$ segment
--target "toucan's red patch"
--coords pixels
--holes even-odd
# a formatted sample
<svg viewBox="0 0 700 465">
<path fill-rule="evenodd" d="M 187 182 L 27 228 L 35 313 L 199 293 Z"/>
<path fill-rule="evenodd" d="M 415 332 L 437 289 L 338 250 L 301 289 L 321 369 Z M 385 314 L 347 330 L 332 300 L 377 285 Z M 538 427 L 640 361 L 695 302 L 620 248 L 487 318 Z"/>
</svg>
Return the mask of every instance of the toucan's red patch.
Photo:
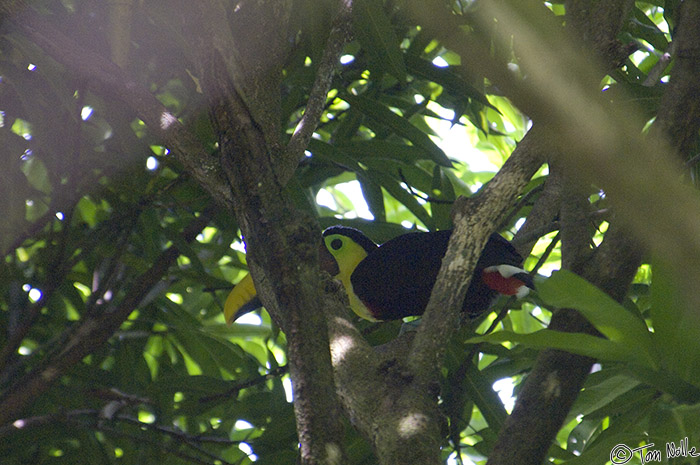
<svg viewBox="0 0 700 465">
<path fill-rule="evenodd" d="M 504 295 L 515 295 L 522 287 L 527 285 L 522 281 L 514 277 L 505 278 L 497 271 L 484 271 L 482 273 L 482 278 L 485 284 L 490 288 Z"/>
</svg>

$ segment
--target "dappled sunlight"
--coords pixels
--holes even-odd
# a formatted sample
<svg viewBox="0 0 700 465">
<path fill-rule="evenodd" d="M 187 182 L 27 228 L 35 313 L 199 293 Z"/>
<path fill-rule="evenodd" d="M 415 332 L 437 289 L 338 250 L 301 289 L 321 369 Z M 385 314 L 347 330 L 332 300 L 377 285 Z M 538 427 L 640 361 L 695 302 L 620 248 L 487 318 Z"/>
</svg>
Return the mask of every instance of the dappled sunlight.
<svg viewBox="0 0 700 465">
<path fill-rule="evenodd" d="M 160 130 L 167 130 L 171 128 L 177 122 L 177 118 L 171 113 L 167 111 L 162 111 L 160 118 Z"/>
<path fill-rule="evenodd" d="M 370 220 L 374 219 L 364 198 L 359 181 L 354 180 L 333 185 L 319 190 L 316 199 L 317 204 L 339 212 L 343 212 L 342 217 L 350 219 L 359 218 Z"/>
<path fill-rule="evenodd" d="M 343 455 L 342 451 L 338 444 L 332 443 L 326 443 L 325 446 L 326 455 L 328 459 L 326 463 L 333 464 L 342 464 Z"/>
<path fill-rule="evenodd" d="M 333 365 L 337 365 L 343 362 L 347 355 L 349 351 L 351 351 L 355 345 L 355 342 L 352 337 L 345 335 L 340 335 L 332 338 L 330 342 L 331 356 Z"/>
<path fill-rule="evenodd" d="M 497 392 L 499 397 L 503 403 L 506 410 L 509 414 L 512 411 L 515 401 L 513 394 L 514 382 L 512 378 L 503 378 L 495 382 L 494 382 L 492 386 L 494 391 Z"/>
<path fill-rule="evenodd" d="M 244 454 L 246 454 L 247 458 L 254 462 L 257 461 L 257 457 L 254 453 L 252 448 L 249 444 L 245 442 L 241 442 L 238 447 Z"/>
<path fill-rule="evenodd" d="M 282 383 L 284 390 L 286 400 L 288 403 L 292 403 L 294 399 L 294 392 L 291 376 L 287 375 L 282 378 Z"/>
<path fill-rule="evenodd" d="M 24 419 L 18 419 L 12 423 L 15 428 L 20 429 L 24 428 L 26 424 L 26 420 Z"/>
<path fill-rule="evenodd" d="M 399 423 L 397 428 L 399 435 L 403 438 L 410 438 L 425 433 L 426 426 L 429 424 L 429 420 L 427 416 L 421 413 L 409 413 L 399 420 Z"/>
<path fill-rule="evenodd" d="M 236 324 L 243 324 L 259 326 L 263 324 L 262 319 L 257 313 L 250 312 L 243 315 L 236 319 Z"/>
</svg>

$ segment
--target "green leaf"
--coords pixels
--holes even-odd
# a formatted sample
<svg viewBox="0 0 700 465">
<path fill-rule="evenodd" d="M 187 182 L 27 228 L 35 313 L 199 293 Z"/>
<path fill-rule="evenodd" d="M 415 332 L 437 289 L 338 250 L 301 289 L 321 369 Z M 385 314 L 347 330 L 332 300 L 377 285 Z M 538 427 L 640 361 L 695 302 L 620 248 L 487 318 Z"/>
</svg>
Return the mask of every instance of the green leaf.
<svg viewBox="0 0 700 465">
<path fill-rule="evenodd" d="M 355 108 L 361 111 L 376 122 L 385 126 L 391 129 L 400 136 L 408 140 L 415 145 L 424 149 L 431 155 L 431 159 L 436 163 L 442 166 L 451 167 L 452 165 L 450 161 L 442 150 L 431 140 L 429 136 L 417 128 L 406 119 L 398 115 L 385 106 L 375 100 L 362 96 L 352 96 L 348 94 L 344 94 L 342 98 Z"/>
<path fill-rule="evenodd" d="M 365 200 L 371 213 L 375 219 L 386 221 L 386 213 L 384 205 L 384 199 L 381 187 L 373 182 L 367 180 L 362 176 L 358 174 L 358 180 Z"/>
<path fill-rule="evenodd" d="M 410 71 L 416 75 L 434 82 L 441 85 L 449 92 L 454 95 L 468 97 L 498 112 L 500 111 L 491 104 L 484 94 L 477 89 L 452 70 L 452 67 L 439 67 L 434 65 L 430 62 L 412 54 L 406 54 L 406 63 Z"/>
<path fill-rule="evenodd" d="M 483 336 L 474 337 L 466 341 L 472 343 L 487 342 L 491 343 L 512 342 L 523 344 L 529 347 L 539 349 L 552 348 L 603 360 L 626 361 L 630 362 L 637 361 L 636 353 L 628 346 L 602 338 L 586 334 L 561 332 L 546 329 L 527 334 L 520 334 L 509 331 L 499 331 Z"/>
<path fill-rule="evenodd" d="M 308 148 L 314 156 L 321 160 L 335 164 L 350 172 L 360 173 L 364 171 L 356 160 L 337 147 L 317 139 L 311 139 Z"/>
<path fill-rule="evenodd" d="M 36 157 L 32 156 L 27 159 L 21 166 L 21 168 L 32 187 L 39 191 L 47 194 L 52 191 L 51 184 L 46 166 L 42 160 L 40 160 Z"/>
<path fill-rule="evenodd" d="M 637 446 L 630 445 L 637 442 L 642 438 L 647 425 L 646 419 L 653 407 L 649 404 L 642 404 L 633 409 L 629 409 L 624 413 L 611 420 L 609 427 L 587 444 L 580 456 L 574 458 L 566 462 L 569 465 L 578 465 L 602 463 L 609 461 L 611 452 L 616 445 L 621 444 L 628 444 L 633 448 Z"/>
<path fill-rule="evenodd" d="M 364 51 L 368 54 L 372 68 L 392 75 L 402 84 L 406 82 L 406 69 L 400 47 L 400 42 L 394 32 L 390 21 L 383 9 L 383 2 L 378 0 L 355 0 L 352 9 L 354 31 Z"/>
<path fill-rule="evenodd" d="M 681 378 L 677 372 L 662 369 L 660 370 L 630 370 L 630 373 L 634 375 L 637 379 L 662 391 L 669 393 L 679 402 L 694 403 L 700 402 L 700 380 L 694 378 L 689 382 Z"/>
<path fill-rule="evenodd" d="M 548 279 L 537 284 L 538 295 L 551 306 L 561 308 L 572 308 L 579 311 L 604 335 L 612 342 L 616 342 L 639 354 L 636 358 L 638 363 L 657 369 L 657 362 L 654 356 L 656 351 L 652 336 L 642 318 L 633 314 L 602 291 L 582 278 L 566 270 L 558 270 Z"/>
<path fill-rule="evenodd" d="M 362 123 L 364 116 L 361 112 L 356 109 L 350 108 L 340 119 L 340 123 L 334 131 L 333 134 L 333 142 L 340 143 L 350 140 L 355 136 Z"/>
<path fill-rule="evenodd" d="M 428 194 L 433 201 L 430 203 L 431 207 L 431 213 L 439 229 L 448 229 L 452 223 L 451 217 L 452 203 L 455 199 L 455 193 L 449 178 L 444 174 L 443 169 L 436 164 L 433 169 L 433 178 L 431 188 Z"/>
<path fill-rule="evenodd" d="M 408 164 L 413 164 L 419 160 L 433 160 L 432 154 L 424 148 L 416 145 L 410 145 L 384 140 L 374 139 L 363 141 L 352 141 L 334 144 L 339 148 L 361 161 L 369 159 L 389 159 Z"/>
<path fill-rule="evenodd" d="M 697 374 L 700 369 L 700 323 L 697 319 L 696 309 L 690 308 L 676 282 L 673 275 L 676 271 L 672 265 L 659 258 L 655 258 L 653 262 L 653 280 L 651 286 L 651 300 L 652 304 L 651 313 L 655 334 L 659 341 L 664 341 L 659 348 L 665 365 L 678 373 L 685 380 L 693 382 L 697 379 Z"/>
<path fill-rule="evenodd" d="M 395 180 L 390 176 L 380 171 L 368 170 L 366 173 L 367 177 L 374 180 L 383 187 L 397 200 L 402 204 L 422 222 L 430 230 L 434 230 L 434 222 L 432 218 L 425 209 L 418 201 L 415 197 L 408 192 Z"/>
<path fill-rule="evenodd" d="M 631 390 L 640 384 L 640 382 L 624 374 L 614 374 L 610 376 L 605 371 L 594 373 L 589 379 L 593 378 L 598 379 L 602 376 L 607 376 L 602 380 L 594 384 L 587 382 L 584 390 L 580 393 L 565 422 L 566 423 L 572 420 L 578 415 L 587 415 L 599 409 L 604 408 L 615 399 Z"/>
<path fill-rule="evenodd" d="M 628 27 L 635 36 L 643 39 L 660 51 L 664 51 L 668 45 L 668 41 L 664 32 L 660 30 L 656 24 L 641 10 L 635 7 L 633 11 L 633 17 L 628 23 Z"/>
<path fill-rule="evenodd" d="M 300 14 L 292 16 L 302 22 L 301 29 L 305 45 L 310 49 L 310 55 L 314 63 L 320 61 L 329 32 L 332 25 L 333 13 L 333 4 L 329 2 L 313 0 L 304 0 L 296 2 L 295 8 L 299 8 Z"/>
<path fill-rule="evenodd" d="M 497 393 L 493 390 L 492 385 L 488 379 L 480 372 L 476 366 L 470 364 L 467 370 L 464 386 L 466 397 L 474 402 L 491 428 L 495 432 L 500 431 L 507 417 L 507 413 Z"/>
<path fill-rule="evenodd" d="M 700 405 L 672 405 L 659 403 L 657 409 L 651 416 L 652 419 L 649 433 L 654 437 L 659 438 L 659 442 L 667 443 L 674 442 L 676 446 L 679 446 L 679 441 L 687 437 L 689 447 L 697 447 L 700 440 Z"/>
</svg>

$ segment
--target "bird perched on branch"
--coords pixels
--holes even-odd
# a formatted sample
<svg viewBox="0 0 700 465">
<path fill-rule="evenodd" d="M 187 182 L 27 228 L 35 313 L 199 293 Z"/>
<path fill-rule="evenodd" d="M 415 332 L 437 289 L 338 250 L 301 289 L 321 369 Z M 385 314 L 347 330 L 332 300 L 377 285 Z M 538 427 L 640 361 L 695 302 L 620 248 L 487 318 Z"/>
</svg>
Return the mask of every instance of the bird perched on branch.
<svg viewBox="0 0 700 465">
<path fill-rule="evenodd" d="M 424 232 L 407 233 L 396 237 L 379 246 L 357 229 L 341 226 L 333 226 L 323 231 L 323 240 L 319 250 L 321 268 L 341 281 L 347 293 L 352 310 L 361 317 L 372 321 L 393 320 L 415 315 L 421 315 L 425 310 L 438 274 L 452 231 Z M 480 256 L 461 310 L 473 318 L 488 309 L 498 294 L 524 296 L 534 287 L 531 276 L 521 268 L 523 259 L 509 242 L 498 234 L 492 234 Z M 251 277 L 247 275 L 230 293 L 224 307 L 226 321 L 230 323 L 243 313 L 260 306 Z"/>
</svg>

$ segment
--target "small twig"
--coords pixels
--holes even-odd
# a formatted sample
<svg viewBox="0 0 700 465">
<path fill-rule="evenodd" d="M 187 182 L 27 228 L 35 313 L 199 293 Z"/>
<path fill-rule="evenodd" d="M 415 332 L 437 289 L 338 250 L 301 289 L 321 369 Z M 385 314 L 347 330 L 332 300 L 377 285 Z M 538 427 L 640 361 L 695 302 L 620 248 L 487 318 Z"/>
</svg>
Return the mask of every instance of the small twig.
<svg viewBox="0 0 700 465">
<path fill-rule="evenodd" d="M 500 230 L 512 221 L 512 220 L 518 213 L 531 199 L 534 195 L 539 194 L 543 189 L 545 185 L 541 184 L 536 186 L 520 198 L 509 214 L 504 220 L 499 227 L 498 230 Z"/>
<path fill-rule="evenodd" d="M 303 115 L 296 127 L 285 150 L 284 158 L 285 164 L 297 164 L 317 127 L 326 104 L 327 96 L 331 86 L 333 76 L 341 53 L 346 43 L 350 41 L 351 35 L 351 22 L 352 0 L 340 0 L 339 5 L 339 10 L 335 18 L 321 59 L 319 63 L 315 80 Z"/>
<path fill-rule="evenodd" d="M 205 403 L 228 397 L 233 397 L 237 395 L 239 391 L 262 383 L 279 376 L 288 372 L 288 365 L 284 365 L 271 370 L 265 374 L 253 379 L 241 383 L 237 383 L 236 385 L 222 392 L 199 398 L 199 403 Z"/>
<path fill-rule="evenodd" d="M 671 41 L 664 52 L 659 58 L 658 62 L 654 65 L 647 75 L 646 79 L 643 81 L 642 86 L 651 87 L 657 84 L 663 75 L 663 74 L 676 52 L 676 41 Z"/>
<path fill-rule="evenodd" d="M 111 421 L 120 421 L 131 424 L 143 429 L 150 429 L 189 443 L 213 443 L 229 445 L 239 444 L 242 441 L 236 441 L 221 437 L 213 436 L 195 435 L 189 434 L 179 429 L 163 425 L 142 422 L 136 418 L 126 415 L 116 415 Z M 99 414 L 99 410 L 94 412 Z"/>
<path fill-rule="evenodd" d="M 549 256 L 556 246 L 559 241 L 560 237 L 560 233 L 557 233 L 548 246 L 531 271 L 531 274 L 536 274 L 540 267 L 548 260 Z"/>
<path fill-rule="evenodd" d="M 525 244 L 531 241 L 535 241 L 545 235 L 560 229 L 560 222 L 557 220 L 537 228 L 513 239 L 512 242 L 516 247 L 521 244 Z M 594 211 L 589 214 L 589 219 L 594 220 L 606 220 L 610 215 L 610 210 L 606 208 Z"/>
<path fill-rule="evenodd" d="M 162 441 L 152 440 L 140 435 L 131 434 L 106 425 L 105 421 L 98 421 L 90 425 L 86 425 L 74 420 L 72 423 L 98 430 L 103 432 L 128 438 L 138 443 L 145 443 L 166 453 L 182 458 L 191 462 L 203 465 L 210 465 L 213 461 L 221 463 L 223 465 L 232 465 L 231 463 L 216 455 L 209 452 L 197 445 L 191 443 L 188 438 L 192 436 L 183 433 L 182 435 L 176 435 L 176 439 L 180 439 L 184 444 L 207 457 L 211 460 L 205 460 L 178 450 L 172 447 L 167 447 Z M 150 425 L 140 422 L 142 427 L 148 428 Z"/>
<path fill-rule="evenodd" d="M 559 231 L 560 227 L 560 222 L 556 220 L 549 223 L 539 227 L 520 236 L 518 236 L 511 241 L 513 245 L 517 247 L 519 245 L 528 243 L 532 241 L 536 241 L 535 242 L 545 235 L 555 231 Z"/>
<path fill-rule="evenodd" d="M 537 317 L 534 313 L 535 312 L 529 312 L 529 315 L 544 327 L 548 326 L 548 323 Z"/>
<path fill-rule="evenodd" d="M 117 415 L 113 420 L 121 421 L 138 426 L 140 428 L 152 430 L 174 438 L 179 442 L 182 442 L 191 448 L 215 461 L 221 461 L 225 464 L 222 458 L 208 451 L 199 445 L 201 443 L 212 443 L 228 445 L 240 444 L 243 441 L 235 441 L 222 437 L 198 435 L 192 435 L 178 429 L 162 425 L 145 423 L 135 418 L 125 415 Z"/>
<path fill-rule="evenodd" d="M 506 316 L 512 303 L 516 300 L 515 296 L 511 296 L 503 307 L 498 313 L 496 317 L 489 327 L 486 330 L 483 334 L 485 335 L 490 333 L 495 330 L 496 327 Z"/>
</svg>

